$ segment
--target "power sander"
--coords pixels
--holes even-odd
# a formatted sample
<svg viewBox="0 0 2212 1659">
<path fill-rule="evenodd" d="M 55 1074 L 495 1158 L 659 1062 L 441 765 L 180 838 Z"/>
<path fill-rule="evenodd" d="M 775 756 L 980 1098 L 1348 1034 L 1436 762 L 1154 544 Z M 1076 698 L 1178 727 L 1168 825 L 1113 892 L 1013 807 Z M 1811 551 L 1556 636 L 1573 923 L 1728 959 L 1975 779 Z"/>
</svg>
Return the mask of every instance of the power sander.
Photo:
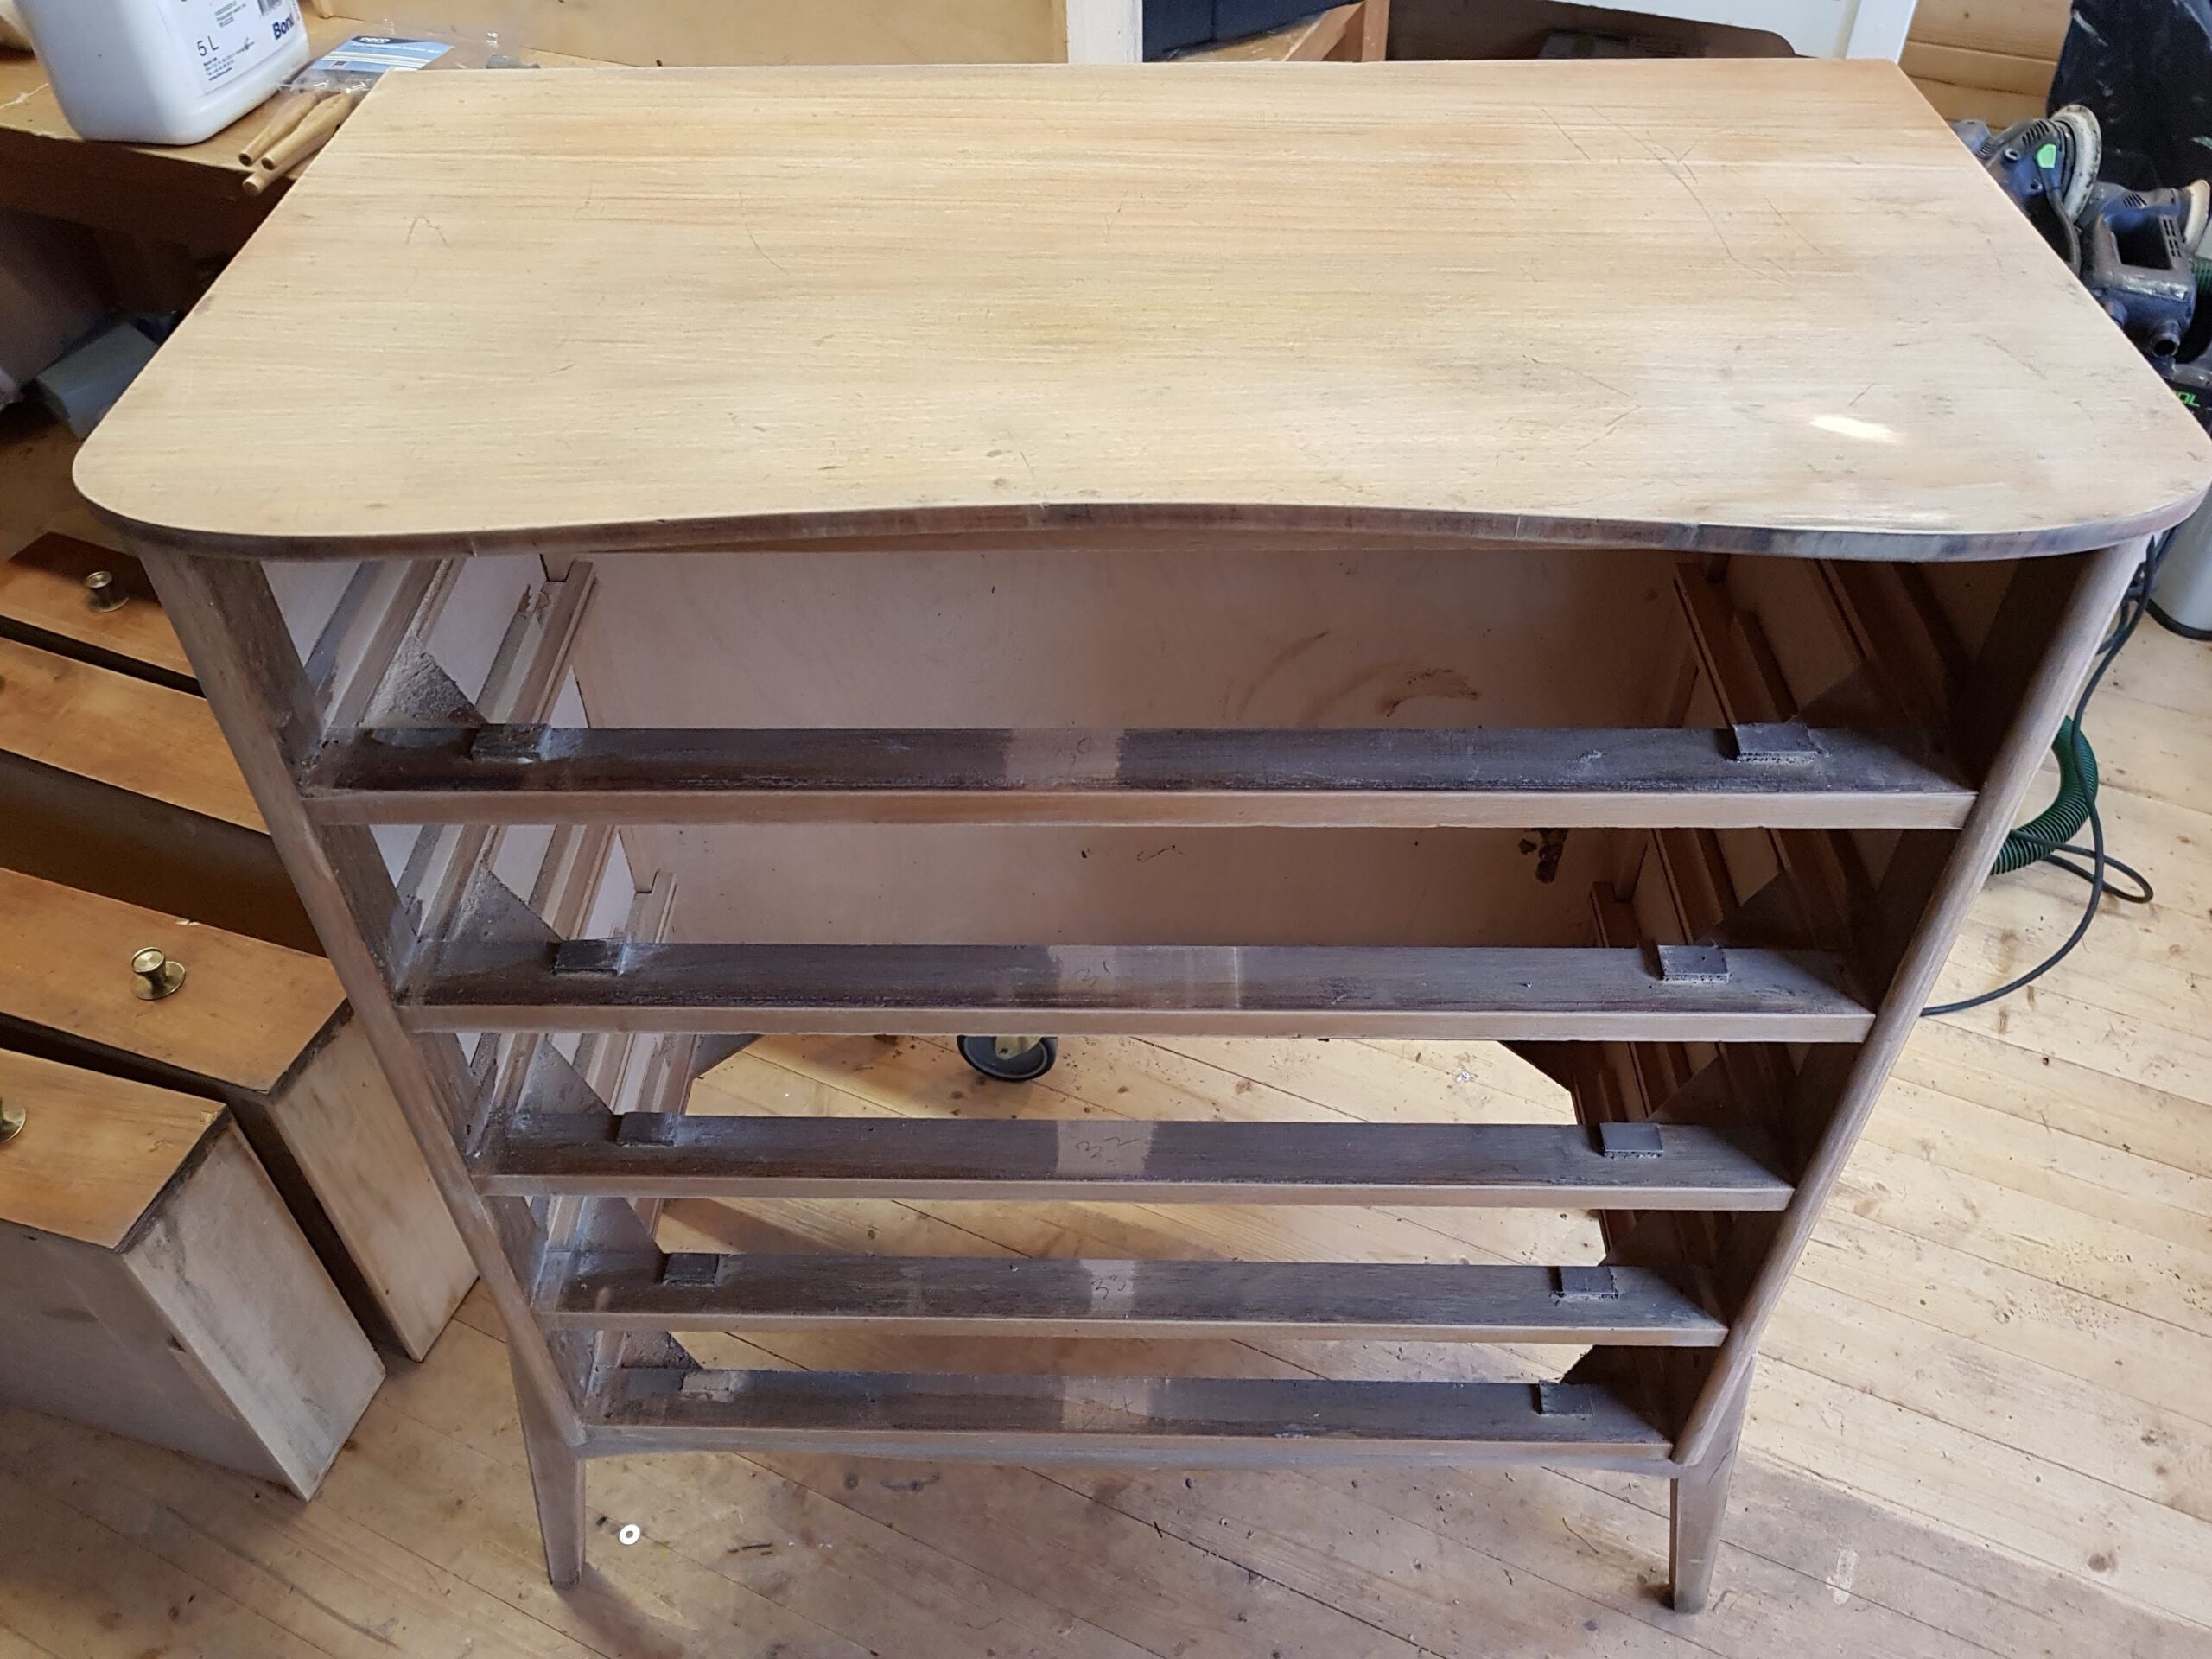
<svg viewBox="0 0 2212 1659">
<path fill-rule="evenodd" d="M 2201 180 L 2181 188 L 2137 191 L 2097 180 L 2102 151 L 2100 126 L 2092 111 L 2075 104 L 1993 132 L 1980 121 L 1957 123 L 1954 129 L 2102 307 L 2195 409 L 2205 406 L 2193 392 L 2211 383 L 2178 378 L 2171 372 L 2202 359 L 2207 340 L 2190 338 L 2199 286 L 2195 260 L 2212 212 L 2212 181 Z M 2212 334 L 2210 313 L 2198 334 Z"/>
<path fill-rule="evenodd" d="M 2212 261 L 2204 245 L 2212 208 L 2212 182 L 2201 179 L 2183 187 L 2138 191 L 2097 179 L 2103 152 L 2100 124 L 2092 111 L 2071 105 L 1993 132 L 1980 121 L 1957 122 L 1954 130 L 2092 295 L 2202 423 L 2212 428 Z M 2163 626 L 2193 637 L 2212 639 L 2212 506 L 2177 528 L 2161 561 L 2148 609 Z"/>
</svg>

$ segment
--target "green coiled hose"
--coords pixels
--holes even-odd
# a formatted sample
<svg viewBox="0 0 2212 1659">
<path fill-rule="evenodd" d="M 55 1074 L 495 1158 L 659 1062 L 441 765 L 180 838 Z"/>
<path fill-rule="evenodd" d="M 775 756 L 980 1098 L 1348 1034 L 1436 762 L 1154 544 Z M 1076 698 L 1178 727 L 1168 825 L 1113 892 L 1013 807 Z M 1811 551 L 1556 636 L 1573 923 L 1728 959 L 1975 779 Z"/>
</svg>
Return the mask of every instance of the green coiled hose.
<svg viewBox="0 0 2212 1659">
<path fill-rule="evenodd" d="M 2070 718 L 2062 721 L 2052 747 L 2059 766 L 2059 787 L 2052 802 L 2036 817 L 2010 832 L 1993 866 L 1993 874 L 2010 874 L 2039 861 L 2068 845 L 2087 823 L 2098 788 L 2098 770 L 2092 748 Z"/>
</svg>

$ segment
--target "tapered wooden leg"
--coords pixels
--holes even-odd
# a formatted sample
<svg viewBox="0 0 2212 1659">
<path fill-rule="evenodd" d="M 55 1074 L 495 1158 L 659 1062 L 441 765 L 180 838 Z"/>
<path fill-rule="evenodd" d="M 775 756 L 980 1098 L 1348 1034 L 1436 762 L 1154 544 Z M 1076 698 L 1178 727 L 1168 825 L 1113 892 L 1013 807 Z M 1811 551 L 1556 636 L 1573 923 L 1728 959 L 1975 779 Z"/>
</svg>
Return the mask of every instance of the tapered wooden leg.
<svg viewBox="0 0 2212 1659">
<path fill-rule="evenodd" d="M 1670 1507 L 1670 1602 L 1676 1612 L 1694 1613 L 1705 1608 L 1717 1558 L 1748 1391 L 1747 1384 L 1738 1389 L 1723 1425 L 1706 1457 L 1674 1480 Z"/>
<path fill-rule="evenodd" d="M 535 1395 L 531 1381 L 518 1366 L 513 1370 L 516 1394 L 549 1579 L 556 1587 L 575 1585 L 582 1576 L 585 1557 L 585 1459 L 563 1439 Z"/>
</svg>

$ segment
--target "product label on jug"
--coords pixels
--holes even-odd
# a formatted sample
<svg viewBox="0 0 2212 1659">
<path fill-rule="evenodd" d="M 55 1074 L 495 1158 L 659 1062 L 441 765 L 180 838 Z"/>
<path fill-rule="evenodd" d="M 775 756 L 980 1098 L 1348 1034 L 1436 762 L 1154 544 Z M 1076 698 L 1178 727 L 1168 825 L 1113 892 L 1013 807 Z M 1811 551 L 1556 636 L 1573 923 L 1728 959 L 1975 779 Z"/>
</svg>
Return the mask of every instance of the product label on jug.
<svg viewBox="0 0 2212 1659">
<path fill-rule="evenodd" d="M 172 35 L 197 68 L 203 88 L 223 85 L 302 26 L 296 0 L 162 0 L 162 8 Z"/>
</svg>

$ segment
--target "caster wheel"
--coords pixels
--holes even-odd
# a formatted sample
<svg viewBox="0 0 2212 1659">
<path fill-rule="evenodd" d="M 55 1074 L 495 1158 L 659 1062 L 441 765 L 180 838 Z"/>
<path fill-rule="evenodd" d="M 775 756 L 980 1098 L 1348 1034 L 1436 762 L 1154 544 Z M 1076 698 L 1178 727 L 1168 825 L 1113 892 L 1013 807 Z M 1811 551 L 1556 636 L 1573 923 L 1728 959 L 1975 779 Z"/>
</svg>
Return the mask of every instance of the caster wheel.
<svg viewBox="0 0 2212 1659">
<path fill-rule="evenodd" d="M 957 1038 L 957 1045 L 959 1053 L 975 1070 L 987 1077 L 1005 1081 L 1025 1082 L 1040 1077 L 1052 1069 L 1058 1058 L 1058 1040 L 1055 1037 L 1027 1038 L 1000 1038 L 963 1035 Z"/>
</svg>

